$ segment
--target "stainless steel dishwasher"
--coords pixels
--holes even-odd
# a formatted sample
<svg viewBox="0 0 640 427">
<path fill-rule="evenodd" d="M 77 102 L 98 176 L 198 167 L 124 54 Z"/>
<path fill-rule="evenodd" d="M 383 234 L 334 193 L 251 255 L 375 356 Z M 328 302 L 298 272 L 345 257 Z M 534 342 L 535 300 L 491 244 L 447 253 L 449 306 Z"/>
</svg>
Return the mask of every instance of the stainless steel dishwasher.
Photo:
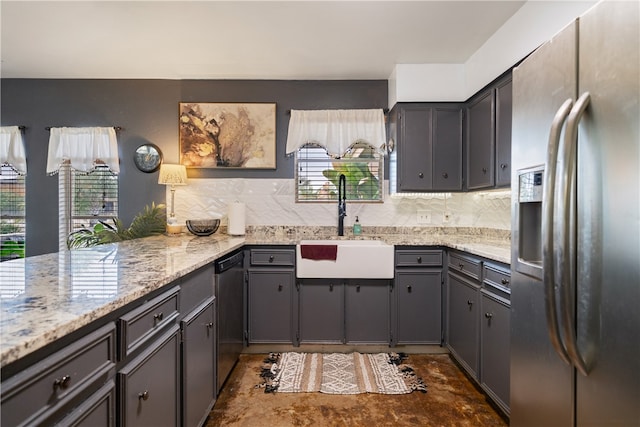
<svg viewBox="0 0 640 427">
<path fill-rule="evenodd" d="M 244 257 L 243 252 L 239 250 L 226 255 L 215 262 L 215 301 L 217 317 L 217 360 L 216 365 L 217 391 L 218 395 L 223 384 L 237 361 L 243 347 L 243 328 L 244 272 L 243 263 Z"/>
</svg>

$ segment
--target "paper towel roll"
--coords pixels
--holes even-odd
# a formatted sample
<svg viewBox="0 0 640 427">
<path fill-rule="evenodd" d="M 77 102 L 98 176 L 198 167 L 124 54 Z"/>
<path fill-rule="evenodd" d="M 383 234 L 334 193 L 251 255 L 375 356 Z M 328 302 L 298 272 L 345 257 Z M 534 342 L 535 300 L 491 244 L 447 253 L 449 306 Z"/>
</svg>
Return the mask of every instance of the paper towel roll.
<svg viewBox="0 0 640 427">
<path fill-rule="evenodd" d="M 228 205 L 228 235 L 245 235 L 245 212 L 246 208 L 244 203 L 235 202 Z"/>
</svg>

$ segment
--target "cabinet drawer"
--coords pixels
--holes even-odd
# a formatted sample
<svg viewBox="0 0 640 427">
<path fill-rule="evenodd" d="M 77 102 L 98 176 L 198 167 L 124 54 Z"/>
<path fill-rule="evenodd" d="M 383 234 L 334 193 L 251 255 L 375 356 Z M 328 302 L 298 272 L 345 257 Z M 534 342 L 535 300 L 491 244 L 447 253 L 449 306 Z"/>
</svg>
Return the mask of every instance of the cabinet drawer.
<svg viewBox="0 0 640 427">
<path fill-rule="evenodd" d="M 418 249 L 414 250 L 396 250 L 396 267 L 419 267 L 421 266 L 426 267 L 442 266 L 442 250 L 429 250 Z"/>
<path fill-rule="evenodd" d="M 510 272 L 508 268 L 495 264 L 489 263 L 485 263 L 483 267 L 483 272 L 484 282 L 488 284 L 500 287 L 510 288 Z"/>
<path fill-rule="evenodd" d="M 478 259 L 470 257 L 457 253 L 449 253 L 449 269 L 456 271 L 462 274 L 477 280 L 480 280 L 481 270 L 481 261 Z"/>
<path fill-rule="evenodd" d="M 291 249 L 252 249 L 250 252 L 250 257 L 251 265 L 258 266 L 272 265 L 275 266 L 295 266 L 295 250 Z"/>
<path fill-rule="evenodd" d="M 28 425 L 36 425 L 49 421 L 51 416 L 62 407 L 69 405 L 93 384 L 100 380 L 105 381 L 109 372 L 115 365 L 115 325 L 110 323 L 62 349 L 33 366 L 19 373 L 2 383 L 1 424 L 5 426 Z"/>
<path fill-rule="evenodd" d="M 174 323 L 178 315 L 178 297 L 179 287 L 176 286 L 171 290 L 149 301 L 138 308 L 133 310 L 119 319 L 119 323 L 121 358 L 124 359 L 141 346 L 151 339 L 167 325 Z"/>
</svg>

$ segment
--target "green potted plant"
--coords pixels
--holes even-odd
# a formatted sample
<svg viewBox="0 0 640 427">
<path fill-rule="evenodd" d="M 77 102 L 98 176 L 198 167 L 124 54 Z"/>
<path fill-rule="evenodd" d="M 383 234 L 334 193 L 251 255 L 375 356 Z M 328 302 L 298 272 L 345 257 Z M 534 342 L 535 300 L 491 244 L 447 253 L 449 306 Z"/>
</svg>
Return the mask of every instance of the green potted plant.
<svg viewBox="0 0 640 427">
<path fill-rule="evenodd" d="M 91 228 L 86 228 L 70 233 L 67 239 L 67 245 L 69 249 L 75 249 L 128 240 L 161 234 L 165 231 L 166 223 L 166 214 L 165 205 L 152 203 L 151 206 L 145 206 L 144 210 L 135 216 L 130 226 L 126 228 L 120 219 L 116 218 L 112 220 L 113 224 L 110 224 L 106 221 L 100 221 Z"/>
</svg>

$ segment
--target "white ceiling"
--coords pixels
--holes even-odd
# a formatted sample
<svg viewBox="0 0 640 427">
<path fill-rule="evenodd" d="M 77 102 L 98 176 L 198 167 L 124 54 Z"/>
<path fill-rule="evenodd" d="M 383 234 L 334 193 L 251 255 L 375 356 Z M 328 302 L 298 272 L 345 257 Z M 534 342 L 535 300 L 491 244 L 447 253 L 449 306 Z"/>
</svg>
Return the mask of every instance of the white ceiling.
<svg viewBox="0 0 640 427">
<path fill-rule="evenodd" d="M 491 35 L 523 5 L 524 1 L 283 1 L 105 1 L 101 2 L 79 1 L 0 1 L 1 22 L 1 74 L 3 78 L 146 78 L 183 79 L 388 79 L 397 64 L 464 63 Z"/>
</svg>

